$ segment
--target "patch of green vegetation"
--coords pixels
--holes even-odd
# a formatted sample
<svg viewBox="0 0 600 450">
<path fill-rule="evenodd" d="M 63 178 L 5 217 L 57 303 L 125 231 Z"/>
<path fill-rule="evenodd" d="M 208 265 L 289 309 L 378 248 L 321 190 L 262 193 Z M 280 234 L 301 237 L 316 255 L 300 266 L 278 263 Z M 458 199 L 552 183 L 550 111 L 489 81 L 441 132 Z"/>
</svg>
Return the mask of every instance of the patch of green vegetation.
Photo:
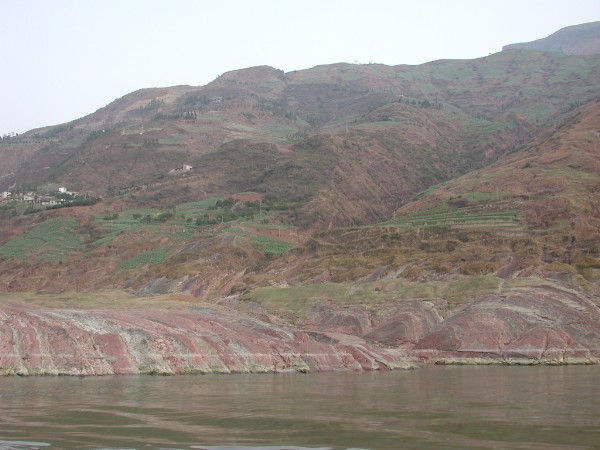
<svg viewBox="0 0 600 450">
<path fill-rule="evenodd" d="M 57 192 L 59 188 L 63 186 L 62 184 L 54 183 L 46 183 L 46 184 L 39 186 L 37 189 L 38 192 Z"/>
<path fill-rule="evenodd" d="M 438 189 L 445 185 L 442 183 L 440 184 L 434 185 L 422 192 L 417 195 L 417 198 L 420 198 L 425 197 L 430 195 Z"/>
<path fill-rule="evenodd" d="M 175 134 L 158 140 L 161 145 L 184 145 L 186 142 L 186 136 L 182 134 Z"/>
<path fill-rule="evenodd" d="M 309 127 L 310 125 L 310 123 L 303 119 L 299 117 L 296 117 L 295 124 L 296 122 L 296 125 L 302 128 Z"/>
<path fill-rule="evenodd" d="M 275 225 L 265 224 L 253 222 L 241 222 L 240 225 L 245 227 L 257 229 L 276 230 L 286 231 L 290 229 L 290 227 L 289 226 L 279 225 Z"/>
<path fill-rule="evenodd" d="M 150 240 L 154 237 L 163 236 L 169 237 L 171 241 L 178 242 L 190 236 L 191 233 L 198 228 L 194 223 L 179 219 L 176 220 L 173 212 L 150 209 L 136 209 L 95 219 L 95 221 L 107 234 L 101 238 L 94 241 L 93 244 L 95 247 L 108 244 L 120 236 L 131 232 L 135 232 L 149 234 L 144 240 Z"/>
<path fill-rule="evenodd" d="M 183 215 L 186 218 L 195 218 L 201 215 L 206 213 L 215 207 L 216 203 L 225 200 L 224 198 L 219 197 L 217 198 L 211 198 L 198 201 L 181 204 L 175 207 L 175 211 L 177 216 Z"/>
<path fill-rule="evenodd" d="M 271 136 L 279 138 L 285 138 L 294 134 L 298 131 L 294 128 L 289 126 L 279 125 L 270 125 L 263 128 L 263 132 Z"/>
<path fill-rule="evenodd" d="M 77 225 L 74 218 L 59 218 L 49 220 L 38 225 L 19 236 L 12 239 L 0 247 L 0 257 L 7 259 L 32 259 L 36 261 L 64 261 L 74 252 L 78 252 L 84 248 L 84 244 L 80 241 L 77 231 Z"/>
<path fill-rule="evenodd" d="M 497 193 L 487 192 L 480 192 L 474 191 L 472 192 L 468 192 L 461 194 L 464 199 L 471 201 L 482 201 L 495 200 L 497 201 L 505 197 L 505 193 L 495 192 Z"/>
<path fill-rule="evenodd" d="M 130 258 L 122 263 L 116 268 L 118 272 L 131 269 L 137 269 L 149 264 L 160 264 L 165 262 L 169 255 L 170 251 L 174 249 L 175 245 L 169 245 L 148 252 L 144 252 L 134 256 L 135 257 Z"/>
<path fill-rule="evenodd" d="M 467 302 L 485 295 L 499 292 L 503 285 L 503 280 L 492 276 L 469 276 L 453 282 L 441 282 L 437 281 L 421 282 L 414 282 L 398 279 L 380 281 L 360 284 L 342 283 L 328 283 L 283 287 L 264 287 L 245 294 L 239 299 L 243 301 L 255 301 L 271 312 L 279 314 L 291 313 L 299 317 L 304 317 L 306 310 L 318 301 L 330 302 L 343 306 L 356 306 L 368 308 L 373 305 L 403 300 L 408 301 L 412 300 L 435 301 L 443 298 L 449 301 L 451 310 L 462 303 Z M 524 286 L 532 284 L 530 279 Z"/>
<path fill-rule="evenodd" d="M 460 227 L 466 225 L 482 225 L 502 227 L 519 226 L 520 224 L 515 211 L 480 213 L 473 213 L 469 211 L 450 211 L 434 214 L 420 213 L 406 217 L 394 219 L 384 222 L 380 225 L 407 225 L 415 227 L 422 226 L 434 226 L 445 225 L 453 227 Z"/>
<path fill-rule="evenodd" d="M 594 267 L 584 267 L 586 268 L 582 268 L 578 269 L 579 273 L 583 276 L 583 278 L 589 282 L 596 283 L 600 281 L 600 268 Z"/>
<path fill-rule="evenodd" d="M 554 223 L 548 228 L 548 230 L 557 231 L 564 230 L 568 228 L 570 229 L 572 225 L 572 221 L 568 219 L 564 220 L 561 220 Z"/>
<path fill-rule="evenodd" d="M 288 311 L 298 313 L 302 312 L 317 300 L 331 301 L 336 302 L 350 302 L 350 297 L 351 285 L 344 284 L 324 283 L 322 284 L 316 284 L 300 286 L 294 286 L 285 288 L 271 287 L 260 288 L 244 295 L 240 300 L 255 301 L 259 303 L 268 310 L 273 312 Z"/>
<path fill-rule="evenodd" d="M 492 276 L 480 275 L 482 276 L 475 276 L 467 277 L 452 283 L 446 288 L 443 294 L 451 304 L 459 304 L 468 299 L 471 299 L 499 292 L 503 283 L 502 279 Z"/>
<path fill-rule="evenodd" d="M 286 252 L 290 249 L 294 247 L 294 245 L 288 242 L 282 240 L 261 235 L 256 235 L 251 238 L 251 244 L 256 248 L 269 254 L 282 254 Z"/>
<path fill-rule="evenodd" d="M 200 125 L 192 124 L 187 123 L 189 124 L 179 124 L 178 127 L 181 128 L 190 133 L 205 133 L 211 130 L 212 130 L 212 127 Z"/>
<path fill-rule="evenodd" d="M 476 129 L 476 132 L 480 134 L 485 134 L 494 132 L 503 129 L 510 129 L 514 128 L 514 122 L 494 122 L 482 119 L 478 119 L 473 121 L 473 125 Z"/>
<path fill-rule="evenodd" d="M 41 308 L 62 309 L 83 309 L 87 310 L 102 309 L 125 309 L 153 307 L 175 309 L 184 308 L 189 308 L 189 303 L 179 301 L 171 295 L 159 295 L 145 298 L 135 296 L 128 292 L 117 290 L 112 291 L 92 292 L 81 292 L 41 293 L 20 292 L 14 293 L 5 293 L 0 296 L 0 303 L 7 301 L 13 301 L 30 304 Z"/>
<path fill-rule="evenodd" d="M 217 122 L 222 122 L 223 118 L 214 114 L 210 112 L 206 113 L 197 114 L 196 121 L 200 121 L 212 123 Z"/>
<path fill-rule="evenodd" d="M 557 168 L 545 169 L 538 168 L 537 172 L 542 175 L 546 175 L 553 178 L 556 177 L 556 179 L 569 179 L 578 181 L 582 181 L 587 180 L 592 181 L 597 180 L 597 175 L 584 170 L 585 168 L 580 169 L 576 168 L 566 167 Z"/>
</svg>

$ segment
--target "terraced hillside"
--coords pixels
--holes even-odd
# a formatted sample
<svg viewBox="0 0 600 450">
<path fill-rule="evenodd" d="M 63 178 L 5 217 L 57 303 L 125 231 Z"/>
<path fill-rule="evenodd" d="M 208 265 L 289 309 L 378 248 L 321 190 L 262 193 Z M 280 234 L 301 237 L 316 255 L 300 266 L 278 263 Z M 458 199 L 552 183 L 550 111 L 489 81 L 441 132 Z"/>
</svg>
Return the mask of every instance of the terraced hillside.
<svg viewBox="0 0 600 450">
<path fill-rule="evenodd" d="M 592 102 L 524 149 L 501 159 L 487 168 L 475 171 L 457 179 L 431 187 L 397 210 L 393 218 L 377 224 L 357 228 L 336 230 L 316 235 L 310 243 L 313 253 L 311 260 L 303 262 L 305 278 L 318 277 L 339 282 L 357 279 L 379 279 L 389 276 L 423 280 L 452 278 L 458 275 L 495 274 L 500 277 L 561 275 L 594 291 L 600 278 L 600 168 L 598 164 L 600 148 L 600 102 Z"/>
<path fill-rule="evenodd" d="M 204 298 L 249 291 L 269 283 L 281 284 L 364 281 L 390 276 L 415 280 L 491 274 L 501 275 L 567 273 L 588 283 L 596 282 L 597 210 L 596 114 L 600 59 L 517 50 L 469 61 L 439 61 L 415 67 L 335 64 L 287 74 L 266 66 L 227 73 L 205 87 L 176 87 L 135 92 L 86 117 L 61 126 L 33 131 L 1 146 L 6 155 L 22 152 L 22 158 L 5 159 L 3 183 L 36 191 L 63 185 L 105 197 L 98 205 L 48 211 L 5 202 L 1 211 L 0 280 L 4 291 L 117 288 L 122 287 L 148 293 L 185 292 Z M 173 171 L 187 164 L 190 170 Z"/>
</svg>

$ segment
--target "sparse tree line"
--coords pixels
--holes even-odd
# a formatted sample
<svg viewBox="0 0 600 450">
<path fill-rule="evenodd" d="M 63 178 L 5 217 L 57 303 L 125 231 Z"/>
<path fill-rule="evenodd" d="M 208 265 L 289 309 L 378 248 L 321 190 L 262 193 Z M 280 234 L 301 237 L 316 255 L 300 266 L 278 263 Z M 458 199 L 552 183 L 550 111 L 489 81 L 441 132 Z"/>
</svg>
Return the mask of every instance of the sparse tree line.
<svg viewBox="0 0 600 450">
<path fill-rule="evenodd" d="M 0 137 L 0 142 L 8 142 L 18 137 L 19 135 L 18 133 L 14 132 L 9 132 L 11 133 L 4 134 L 1 136 Z"/>
</svg>

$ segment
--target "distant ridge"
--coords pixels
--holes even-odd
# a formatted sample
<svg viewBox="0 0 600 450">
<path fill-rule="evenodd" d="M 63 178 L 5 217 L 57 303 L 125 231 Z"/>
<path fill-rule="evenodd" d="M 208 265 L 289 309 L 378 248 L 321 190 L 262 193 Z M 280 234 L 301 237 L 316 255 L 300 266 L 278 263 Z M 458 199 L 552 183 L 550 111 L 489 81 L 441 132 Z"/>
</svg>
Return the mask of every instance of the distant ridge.
<svg viewBox="0 0 600 450">
<path fill-rule="evenodd" d="M 554 33 L 547 37 L 529 42 L 512 44 L 504 46 L 502 50 L 521 49 L 537 50 L 551 52 L 559 52 L 567 54 L 582 55 L 600 54 L 600 22 L 591 22 L 583 24 L 566 27 Z"/>
</svg>

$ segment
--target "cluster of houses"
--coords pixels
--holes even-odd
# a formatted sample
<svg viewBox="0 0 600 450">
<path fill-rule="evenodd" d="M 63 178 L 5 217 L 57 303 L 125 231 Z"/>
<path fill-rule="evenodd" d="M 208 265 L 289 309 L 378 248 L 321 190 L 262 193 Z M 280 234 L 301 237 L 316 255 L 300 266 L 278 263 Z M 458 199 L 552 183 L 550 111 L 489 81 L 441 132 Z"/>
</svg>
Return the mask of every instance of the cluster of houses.
<svg viewBox="0 0 600 450">
<path fill-rule="evenodd" d="M 10 202 L 33 205 L 35 204 L 43 206 L 53 206 L 67 202 L 80 195 L 78 194 L 80 193 L 68 191 L 66 187 L 59 187 L 57 191 L 40 194 L 41 193 L 29 192 L 12 192 L 4 191 L 0 193 L 0 202 Z"/>
<path fill-rule="evenodd" d="M 170 174 L 176 174 L 188 172 L 193 168 L 191 165 L 185 164 L 181 166 L 176 168 L 169 171 Z"/>
</svg>

